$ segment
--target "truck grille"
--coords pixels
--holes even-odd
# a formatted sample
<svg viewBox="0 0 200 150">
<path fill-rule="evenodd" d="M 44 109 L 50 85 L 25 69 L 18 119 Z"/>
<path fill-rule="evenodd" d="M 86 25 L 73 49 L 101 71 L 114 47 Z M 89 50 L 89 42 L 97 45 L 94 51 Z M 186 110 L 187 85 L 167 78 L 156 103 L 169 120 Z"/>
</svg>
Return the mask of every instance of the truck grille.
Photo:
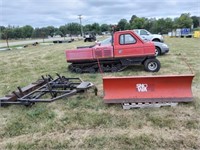
<svg viewBox="0 0 200 150">
<path fill-rule="evenodd" d="M 104 50 L 104 57 L 111 57 L 111 51 L 109 50 Z"/>
<path fill-rule="evenodd" d="M 102 51 L 95 51 L 95 57 L 102 57 Z"/>
<path fill-rule="evenodd" d="M 103 58 L 112 57 L 112 53 L 111 50 L 107 49 L 103 49 L 101 50 L 96 50 L 94 53 L 96 58 Z"/>
</svg>

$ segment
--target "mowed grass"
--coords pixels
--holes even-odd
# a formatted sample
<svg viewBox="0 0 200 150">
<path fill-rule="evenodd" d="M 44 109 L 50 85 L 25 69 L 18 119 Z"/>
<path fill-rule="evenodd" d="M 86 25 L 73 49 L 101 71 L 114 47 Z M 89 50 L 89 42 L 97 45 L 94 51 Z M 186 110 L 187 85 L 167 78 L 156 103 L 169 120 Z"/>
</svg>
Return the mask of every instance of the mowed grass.
<svg viewBox="0 0 200 150">
<path fill-rule="evenodd" d="M 161 70 L 157 73 L 149 73 L 144 71 L 142 66 L 131 67 L 122 72 L 114 73 L 107 73 L 103 76 L 128 76 L 151 75 L 191 74 L 190 69 L 182 59 L 183 57 L 194 71 L 195 75 L 192 86 L 194 102 L 187 104 L 180 104 L 175 107 L 140 109 L 123 110 L 120 105 L 107 105 L 103 103 L 102 74 L 80 74 L 70 73 L 67 69 L 68 64 L 66 62 L 64 50 L 76 48 L 76 46 L 89 45 L 94 43 L 85 43 L 81 41 L 76 41 L 72 43 L 58 44 L 47 46 L 42 46 L 30 47 L 20 50 L 4 51 L 0 52 L 0 95 L 3 96 L 15 90 L 17 86 L 23 87 L 36 80 L 42 75 L 50 74 L 54 77 L 56 72 L 67 77 L 81 77 L 83 80 L 92 82 L 99 88 L 98 96 L 96 96 L 90 91 L 85 94 L 76 95 L 69 98 L 46 104 L 37 103 L 31 107 L 19 106 L 11 106 L 0 109 L 0 149 L 121 149 L 125 150 L 134 149 L 198 149 L 200 148 L 200 77 L 200 39 L 169 38 L 164 39 L 171 49 L 169 54 L 158 57 L 162 65 Z"/>
</svg>

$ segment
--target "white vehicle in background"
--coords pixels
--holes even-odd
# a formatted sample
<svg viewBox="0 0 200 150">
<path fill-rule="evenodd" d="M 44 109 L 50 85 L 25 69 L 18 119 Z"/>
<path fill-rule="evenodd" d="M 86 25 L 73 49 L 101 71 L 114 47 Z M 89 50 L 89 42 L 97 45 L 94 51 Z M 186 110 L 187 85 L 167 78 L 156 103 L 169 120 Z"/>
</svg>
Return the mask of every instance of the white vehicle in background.
<svg viewBox="0 0 200 150">
<path fill-rule="evenodd" d="M 152 42 L 154 43 L 155 47 L 155 56 L 162 55 L 169 52 L 169 48 L 167 44 L 161 42 L 153 41 Z M 152 41 L 148 39 L 143 36 L 139 35 L 138 33 L 134 31 L 137 35 L 141 37 L 143 41 Z"/>
<path fill-rule="evenodd" d="M 151 41 L 160 42 L 164 42 L 163 36 L 159 34 L 152 34 L 148 31 L 144 29 L 134 29 L 133 31 L 139 35 L 140 35 L 140 37 L 144 38 Z"/>
</svg>

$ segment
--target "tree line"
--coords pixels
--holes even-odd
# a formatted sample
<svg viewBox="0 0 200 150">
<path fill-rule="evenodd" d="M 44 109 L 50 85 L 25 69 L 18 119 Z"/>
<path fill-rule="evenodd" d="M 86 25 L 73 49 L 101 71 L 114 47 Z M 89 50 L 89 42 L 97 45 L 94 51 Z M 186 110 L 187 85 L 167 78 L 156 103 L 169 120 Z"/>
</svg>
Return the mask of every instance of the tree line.
<svg viewBox="0 0 200 150">
<path fill-rule="evenodd" d="M 173 30 L 173 29 L 182 28 L 190 28 L 193 26 L 194 29 L 198 28 L 199 30 L 200 28 L 200 17 L 194 16 L 190 16 L 190 14 L 188 13 L 183 13 L 178 17 L 173 19 L 171 18 L 159 18 L 161 19 L 151 18 L 150 19 L 143 17 L 137 17 L 136 15 L 132 15 L 131 19 L 129 21 L 125 19 L 121 19 L 116 26 L 116 30 L 124 30 L 139 29 L 143 28 L 153 33 L 158 33 L 165 34 Z M 6 40 L 10 39 L 31 38 L 45 38 L 49 36 L 54 37 L 52 36 L 59 35 L 64 38 L 67 35 L 71 36 L 72 35 L 81 35 L 81 27 L 79 23 L 69 23 L 58 27 L 50 26 L 39 28 L 33 28 L 32 26 L 28 25 L 21 27 L 10 26 L 10 24 L 8 27 L 0 26 L 0 38 Z M 104 24 L 95 23 L 91 24 L 88 24 L 84 26 L 83 27 L 84 32 L 91 31 L 96 32 L 94 33 L 100 34 L 103 32 L 109 31 L 109 33 L 112 29 L 113 25 L 109 24 Z"/>
</svg>

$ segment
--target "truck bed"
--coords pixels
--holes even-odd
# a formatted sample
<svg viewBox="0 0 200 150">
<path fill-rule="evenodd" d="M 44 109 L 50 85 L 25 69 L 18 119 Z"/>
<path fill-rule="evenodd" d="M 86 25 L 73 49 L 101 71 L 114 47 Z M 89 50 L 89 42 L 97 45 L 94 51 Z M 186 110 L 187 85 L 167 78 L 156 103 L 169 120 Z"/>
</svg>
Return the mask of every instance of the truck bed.
<svg viewBox="0 0 200 150">
<path fill-rule="evenodd" d="M 67 62 L 72 62 L 80 60 L 82 61 L 83 60 L 89 60 L 102 59 L 113 58 L 114 54 L 113 53 L 113 46 L 96 46 L 92 48 L 82 48 L 78 49 L 68 50 L 65 51 Z"/>
</svg>

